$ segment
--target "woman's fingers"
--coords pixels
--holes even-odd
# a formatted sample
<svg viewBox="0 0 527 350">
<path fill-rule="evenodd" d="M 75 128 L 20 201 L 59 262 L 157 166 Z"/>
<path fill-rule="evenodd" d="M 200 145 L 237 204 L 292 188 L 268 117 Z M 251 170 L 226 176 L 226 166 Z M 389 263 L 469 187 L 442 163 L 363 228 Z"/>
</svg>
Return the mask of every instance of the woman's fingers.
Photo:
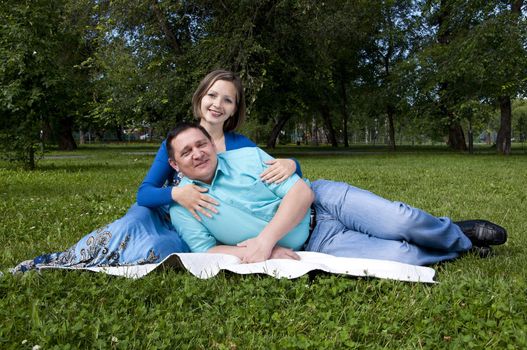
<svg viewBox="0 0 527 350">
<path fill-rule="evenodd" d="M 200 198 L 203 203 L 208 204 L 212 204 L 210 205 L 209 205 L 212 209 L 213 207 L 214 206 L 210 206 L 212 205 L 216 206 L 219 205 L 219 202 L 218 202 L 213 198 L 207 195 L 200 195 Z"/>
<path fill-rule="evenodd" d="M 283 177 L 284 173 L 284 171 L 278 167 L 272 167 L 274 166 L 271 167 L 266 169 L 260 176 L 262 181 L 269 182 L 273 183 L 273 179 L 279 178 Z"/>
<path fill-rule="evenodd" d="M 194 209 L 189 209 L 189 211 L 195 219 L 201 222 L 201 219 Z"/>
<path fill-rule="evenodd" d="M 291 176 L 295 172 L 296 164 L 292 160 L 286 159 L 275 159 L 264 162 L 268 165 L 271 165 L 266 169 L 264 170 L 260 176 L 261 180 L 269 183 L 273 183 L 278 184 L 282 182 Z"/>
</svg>

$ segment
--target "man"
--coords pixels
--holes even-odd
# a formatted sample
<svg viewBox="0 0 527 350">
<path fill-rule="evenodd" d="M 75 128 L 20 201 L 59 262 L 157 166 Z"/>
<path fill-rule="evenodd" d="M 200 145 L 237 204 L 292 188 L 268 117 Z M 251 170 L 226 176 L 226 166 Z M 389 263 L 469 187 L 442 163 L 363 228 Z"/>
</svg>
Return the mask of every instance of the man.
<svg viewBox="0 0 527 350">
<path fill-rule="evenodd" d="M 499 226 L 486 221 L 478 220 L 462 222 L 463 229 L 448 218 L 437 218 L 419 209 L 413 208 L 403 203 L 388 201 L 371 193 L 346 184 L 322 180 L 315 181 L 311 187 L 296 175 L 278 185 L 262 183 L 259 176 L 270 156 L 258 148 L 245 148 L 216 155 L 216 151 L 210 137 L 203 128 L 189 124 L 181 124 L 168 135 L 167 142 L 171 165 L 185 176 L 180 185 L 195 184 L 206 188 L 209 195 L 219 202 L 218 213 L 211 218 L 203 216 L 199 222 L 184 208 L 176 204 L 170 208 L 172 223 L 193 252 L 227 253 L 238 256 L 245 262 L 257 262 L 272 258 L 284 258 L 299 259 L 294 250 L 300 250 L 305 242 L 305 249 L 339 256 L 392 260 L 417 265 L 426 265 L 455 258 L 475 245 L 486 247 L 492 244 L 503 244 L 506 240 L 506 231 Z M 316 214 L 316 224 L 310 235 L 309 229 L 310 207 L 313 201 Z"/>
</svg>

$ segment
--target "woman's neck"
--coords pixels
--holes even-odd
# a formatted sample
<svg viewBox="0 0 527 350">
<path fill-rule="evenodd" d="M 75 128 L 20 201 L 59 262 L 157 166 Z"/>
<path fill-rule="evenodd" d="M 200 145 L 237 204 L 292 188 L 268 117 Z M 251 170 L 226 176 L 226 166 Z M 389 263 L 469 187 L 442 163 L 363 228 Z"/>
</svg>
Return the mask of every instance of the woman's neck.
<svg viewBox="0 0 527 350">
<path fill-rule="evenodd" d="M 216 146 L 217 151 L 218 153 L 223 152 L 226 150 L 225 140 L 224 136 L 223 125 L 219 127 L 203 123 L 205 124 L 201 124 L 207 131 L 210 135 Z"/>
</svg>

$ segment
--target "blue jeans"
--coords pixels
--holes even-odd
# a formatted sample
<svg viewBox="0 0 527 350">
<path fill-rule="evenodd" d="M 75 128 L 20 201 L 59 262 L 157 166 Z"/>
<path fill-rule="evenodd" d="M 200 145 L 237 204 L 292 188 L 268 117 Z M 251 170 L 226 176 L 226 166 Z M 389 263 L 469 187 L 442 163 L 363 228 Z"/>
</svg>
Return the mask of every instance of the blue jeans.
<svg viewBox="0 0 527 350">
<path fill-rule="evenodd" d="M 317 180 L 311 184 L 315 195 L 316 224 L 305 250 L 325 253 L 337 256 L 389 260 L 418 265 L 427 265 L 455 258 L 472 247 L 471 241 L 466 237 L 458 226 L 452 223 L 451 219 L 445 217 L 437 218 L 421 210 L 400 202 L 392 202 L 367 191 L 342 183 L 323 180 Z"/>
</svg>

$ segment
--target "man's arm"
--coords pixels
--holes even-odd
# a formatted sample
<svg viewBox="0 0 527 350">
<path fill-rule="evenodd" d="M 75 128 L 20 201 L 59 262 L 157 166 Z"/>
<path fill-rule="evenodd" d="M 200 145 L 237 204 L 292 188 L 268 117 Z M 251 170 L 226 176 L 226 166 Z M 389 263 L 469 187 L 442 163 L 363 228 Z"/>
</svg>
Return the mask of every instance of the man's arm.
<svg viewBox="0 0 527 350">
<path fill-rule="evenodd" d="M 236 251 L 243 262 L 251 263 L 266 260 L 270 257 L 277 242 L 296 226 L 305 217 L 306 213 L 314 199 L 314 195 L 311 189 L 303 180 L 299 179 L 289 190 L 283 198 L 279 207 L 273 218 L 259 234 L 257 237 L 239 243 L 237 248 L 245 248 L 244 250 Z M 216 250 L 213 252 L 220 252 L 227 253 L 227 251 L 217 251 L 225 249 L 231 252 L 227 254 L 233 254 L 235 247 L 229 247 L 221 248 L 221 245 L 208 250 Z"/>
</svg>

